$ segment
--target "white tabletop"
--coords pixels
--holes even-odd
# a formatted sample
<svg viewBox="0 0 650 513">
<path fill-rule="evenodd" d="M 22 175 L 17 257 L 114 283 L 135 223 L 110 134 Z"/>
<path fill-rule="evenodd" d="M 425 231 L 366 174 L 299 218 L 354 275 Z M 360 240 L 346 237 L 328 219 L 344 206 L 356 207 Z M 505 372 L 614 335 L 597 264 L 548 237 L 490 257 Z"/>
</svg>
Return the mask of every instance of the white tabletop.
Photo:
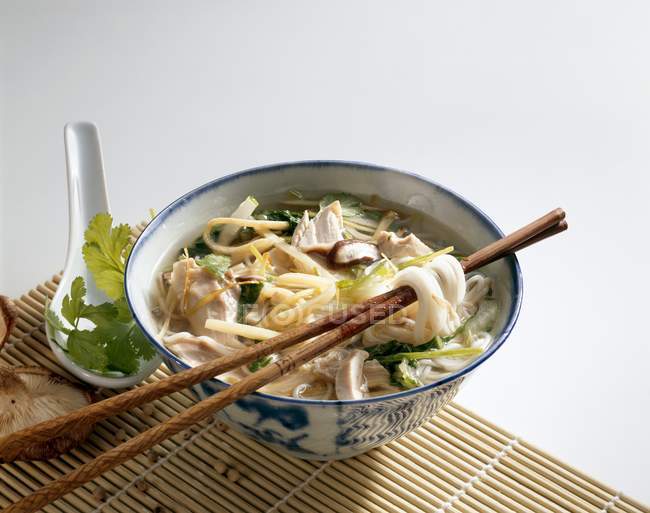
<svg viewBox="0 0 650 513">
<path fill-rule="evenodd" d="M 648 290 L 648 204 L 650 157 L 650 3 L 642 1 L 585 1 L 333 2 L 121 2 L 92 2 L 9 0 L 0 5 L 0 32 L 1 292 L 15 296 L 63 265 L 67 225 L 62 128 L 65 121 L 85 119 L 97 123 L 102 134 L 113 212 L 120 221 L 137 221 L 196 185 L 230 172 L 265 163 L 318 158 L 368 161 L 419 172 L 467 196 L 508 232 L 558 205 L 568 210 L 570 232 L 521 254 L 526 294 L 520 320 L 507 344 L 468 383 L 457 400 L 481 414 L 630 495 L 650 503 Z"/>
</svg>

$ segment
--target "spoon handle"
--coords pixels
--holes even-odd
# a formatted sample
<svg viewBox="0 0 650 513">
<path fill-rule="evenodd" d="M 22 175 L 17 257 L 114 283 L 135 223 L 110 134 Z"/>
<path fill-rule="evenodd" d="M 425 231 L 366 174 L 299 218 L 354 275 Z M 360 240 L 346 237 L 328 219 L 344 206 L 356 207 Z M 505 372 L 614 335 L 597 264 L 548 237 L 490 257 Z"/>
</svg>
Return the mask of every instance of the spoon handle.
<svg viewBox="0 0 650 513">
<path fill-rule="evenodd" d="M 105 179 L 103 162 L 98 130 L 96 126 L 89 122 L 74 122 L 66 124 L 64 128 L 64 135 L 67 170 L 69 217 L 69 235 L 65 268 L 65 272 L 73 269 L 76 259 L 81 257 L 81 247 L 84 241 L 84 231 L 89 222 L 98 212 L 110 212 Z"/>
</svg>

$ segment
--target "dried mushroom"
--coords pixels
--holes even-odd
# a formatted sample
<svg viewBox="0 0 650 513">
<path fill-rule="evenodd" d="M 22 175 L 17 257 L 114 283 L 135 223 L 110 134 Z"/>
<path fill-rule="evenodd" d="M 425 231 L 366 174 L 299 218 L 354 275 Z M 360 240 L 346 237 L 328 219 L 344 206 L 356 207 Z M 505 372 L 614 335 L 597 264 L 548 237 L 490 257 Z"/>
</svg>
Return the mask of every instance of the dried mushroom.
<svg viewBox="0 0 650 513">
<path fill-rule="evenodd" d="M 328 255 L 329 262 L 336 267 L 347 267 L 359 264 L 368 264 L 379 260 L 381 257 L 378 247 L 373 243 L 351 239 L 346 239 L 338 242 L 333 246 Z"/>
<path fill-rule="evenodd" d="M 42 422 L 68 413 L 88 405 L 92 402 L 92 395 L 86 390 L 43 368 L 37 367 L 0 367 L 0 438 Z M 73 430 L 62 436 L 24 447 L 14 460 L 41 460 L 53 458 L 72 449 L 83 441 L 92 432 L 92 426 L 86 426 Z"/>
<path fill-rule="evenodd" d="M 13 302 L 8 298 L 4 296 L 0 296 L 0 351 L 9 337 L 17 318 L 17 311 Z"/>
</svg>

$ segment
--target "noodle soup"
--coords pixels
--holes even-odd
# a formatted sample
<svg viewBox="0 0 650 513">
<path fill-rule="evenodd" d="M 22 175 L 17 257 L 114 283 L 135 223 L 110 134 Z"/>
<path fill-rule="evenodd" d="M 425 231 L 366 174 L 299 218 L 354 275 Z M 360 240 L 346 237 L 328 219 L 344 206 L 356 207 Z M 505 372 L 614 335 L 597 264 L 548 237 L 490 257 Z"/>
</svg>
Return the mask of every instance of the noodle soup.
<svg viewBox="0 0 650 513">
<path fill-rule="evenodd" d="M 188 365 L 196 366 L 327 315 L 338 309 L 406 284 L 414 288 L 418 301 L 334 349 L 260 389 L 267 394 L 307 399 L 354 400 L 384 395 L 429 384 L 463 368 L 480 355 L 493 341 L 492 329 L 498 312 L 497 302 L 492 296 L 492 279 L 477 272 L 466 277 L 459 262 L 467 246 L 429 216 L 373 198 L 361 198 L 345 193 L 311 194 L 294 191 L 284 197 L 269 197 L 261 205 L 254 197 L 246 197 L 229 216 L 206 219 L 199 237 L 176 247 L 170 261 L 156 275 L 152 312 L 158 327 L 157 339 Z M 283 356 L 275 354 L 218 377 L 232 384 Z"/>
</svg>

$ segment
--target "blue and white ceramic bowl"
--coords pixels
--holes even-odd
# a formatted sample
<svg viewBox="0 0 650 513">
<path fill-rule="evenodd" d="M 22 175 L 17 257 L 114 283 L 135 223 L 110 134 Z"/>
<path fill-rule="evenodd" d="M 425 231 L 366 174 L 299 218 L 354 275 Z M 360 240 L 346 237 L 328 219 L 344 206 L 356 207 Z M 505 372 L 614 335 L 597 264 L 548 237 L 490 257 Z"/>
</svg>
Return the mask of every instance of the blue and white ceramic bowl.
<svg viewBox="0 0 650 513">
<path fill-rule="evenodd" d="M 255 168 L 212 181 L 184 195 L 163 210 L 146 228 L 133 247 L 126 269 L 126 294 L 135 319 L 174 373 L 189 367 L 155 339 L 156 323 L 149 306 L 153 281 L 157 270 L 174 259 L 180 246 L 198 237 L 207 218 L 229 215 L 245 196 L 252 194 L 263 203 L 269 198 L 284 194 L 291 189 L 319 192 L 342 191 L 362 195 L 375 194 L 384 199 L 422 211 L 440 222 L 453 241 L 455 234 L 465 241 L 465 252 L 477 249 L 502 236 L 500 229 L 479 209 L 455 193 L 418 175 L 368 164 L 333 161 L 307 161 Z M 433 384 L 381 397 L 348 401 L 301 400 L 255 393 L 229 406 L 218 415 L 232 428 L 299 458 L 327 460 L 351 457 L 400 437 L 423 423 L 454 397 L 465 377 L 494 354 L 508 337 L 517 319 L 522 297 L 522 278 L 516 257 L 509 257 L 484 268 L 485 272 L 494 278 L 496 299 L 500 302 L 499 316 L 494 330 L 495 340 L 487 351 L 465 368 Z M 228 386 L 214 379 L 199 386 L 202 394 L 211 395 Z"/>
</svg>

